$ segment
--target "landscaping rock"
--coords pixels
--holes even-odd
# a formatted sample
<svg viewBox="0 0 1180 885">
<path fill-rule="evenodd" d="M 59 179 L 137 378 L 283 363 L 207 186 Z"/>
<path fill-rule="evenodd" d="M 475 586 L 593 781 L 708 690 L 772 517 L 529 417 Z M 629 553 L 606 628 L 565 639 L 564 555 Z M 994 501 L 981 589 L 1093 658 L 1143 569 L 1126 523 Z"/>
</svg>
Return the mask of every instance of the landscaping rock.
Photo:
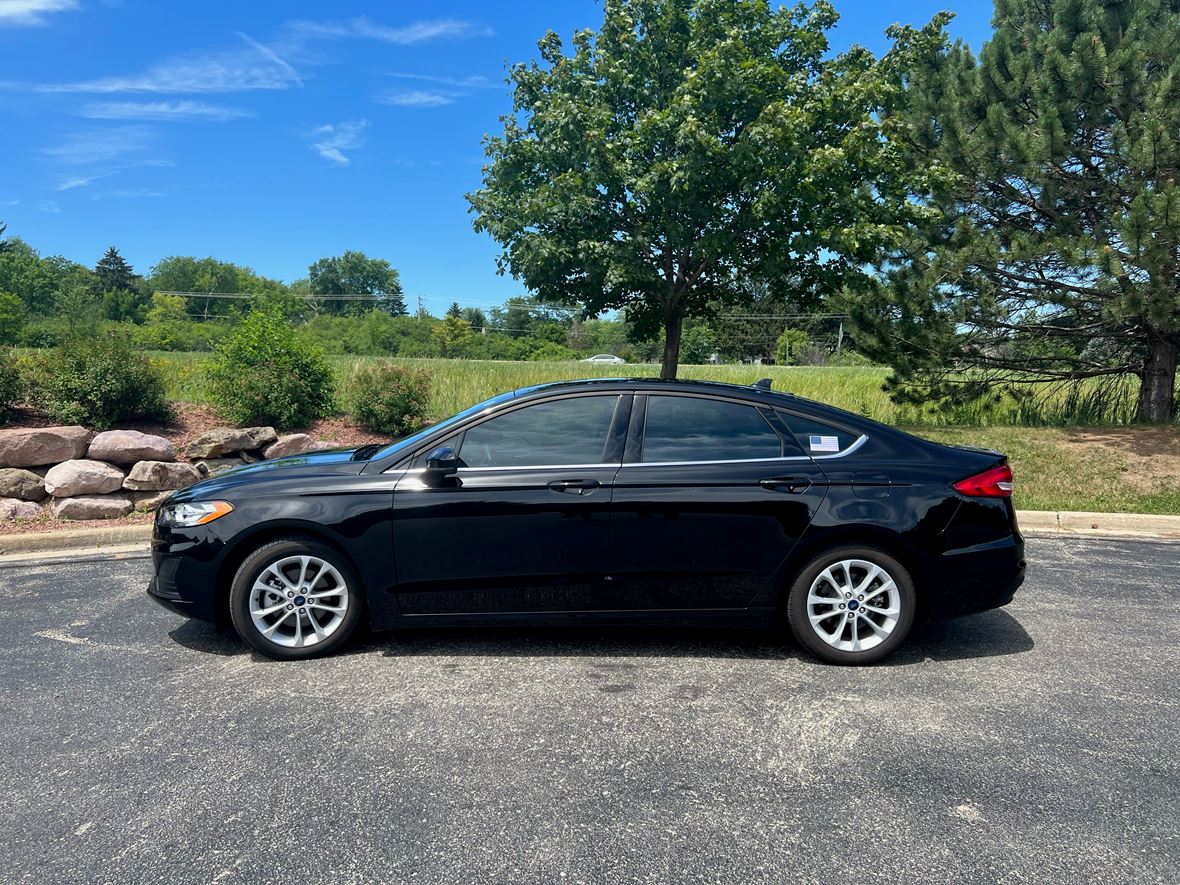
<svg viewBox="0 0 1180 885">
<path fill-rule="evenodd" d="M 30 519 L 35 518 L 41 514 L 42 508 L 37 504 L 29 501 L 12 498 L 0 498 L 0 521 L 20 519 Z"/>
<path fill-rule="evenodd" d="M 199 470 L 191 464 L 171 462 L 151 461 L 141 461 L 134 465 L 122 484 L 123 489 L 138 491 L 150 491 L 173 490 L 185 487 L 204 478 Z"/>
<path fill-rule="evenodd" d="M 54 464 L 85 456 L 92 433 L 79 425 L 41 428 L 21 428 L 0 430 L 0 467 L 26 467 Z"/>
<path fill-rule="evenodd" d="M 277 441 L 277 435 L 274 427 L 252 427 L 248 428 L 217 428 L 200 435 L 190 443 L 186 449 L 187 455 L 193 459 L 203 459 L 216 458 L 246 450 L 258 449 Z"/>
<path fill-rule="evenodd" d="M 11 498 L 35 502 L 43 501 L 48 495 L 41 477 L 31 471 L 18 468 L 2 468 L 0 472 L 0 498 Z"/>
<path fill-rule="evenodd" d="M 222 473 L 228 470 L 238 468 L 245 466 L 245 462 L 239 457 L 232 458 L 211 458 L 197 461 L 193 464 L 203 476 L 210 476 Z"/>
<path fill-rule="evenodd" d="M 166 500 L 171 496 L 172 490 L 164 490 L 162 491 L 153 491 L 131 492 L 127 495 L 131 500 L 136 511 L 154 511 Z"/>
<path fill-rule="evenodd" d="M 124 471 L 104 462 L 82 459 L 66 461 L 55 466 L 48 471 L 44 480 L 46 489 L 53 497 L 62 498 L 84 495 L 99 495 L 118 491 L 122 486 L 124 479 Z"/>
<path fill-rule="evenodd" d="M 293 456 L 323 449 L 328 447 L 327 443 L 317 442 L 308 434 L 297 433 L 282 436 L 274 443 L 264 449 L 263 455 L 267 460 Z"/>
<path fill-rule="evenodd" d="M 140 461 L 157 461 L 170 462 L 176 460 L 176 449 L 170 441 L 163 437 L 132 430 L 112 430 L 97 434 L 90 443 L 87 458 L 119 464 L 133 464 Z"/>
<path fill-rule="evenodd" d="M 122 518 L 132 512 L 133 504 L 128 496 L 119 494 L 59 498 L 54 500 L 51 506 L 52 513 L 56 518 L 71 520 L 108 519 Z"/>
</svg>

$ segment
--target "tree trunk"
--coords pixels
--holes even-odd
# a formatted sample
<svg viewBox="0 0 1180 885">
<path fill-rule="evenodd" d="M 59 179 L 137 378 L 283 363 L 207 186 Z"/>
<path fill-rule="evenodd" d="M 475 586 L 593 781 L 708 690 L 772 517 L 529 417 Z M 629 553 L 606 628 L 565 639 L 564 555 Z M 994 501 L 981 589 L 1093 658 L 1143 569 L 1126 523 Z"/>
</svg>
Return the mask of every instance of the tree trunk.
<svg viewBox="0 0 1180 885">
<path fill-rule="evenodd" d="M 661 369 L 661 379 L 675 379 L 677 375 L 678 363 L 684 315 L 682 307 L 674 302 L 665 309 L 664 316 L 665 341 Z"/>
<path fill-rule="evenodd" d="M 1156 333 L 1149 337 L 1150 353 L 1140 374 L 1141 384 L 1137 409 L 1137 420 L 1144 422 L 1170 422 L 1174 415 L 1174 399 L 1178 354 L 1180 350 L 1180 338 L 1174 335 Z"/>
</svg>

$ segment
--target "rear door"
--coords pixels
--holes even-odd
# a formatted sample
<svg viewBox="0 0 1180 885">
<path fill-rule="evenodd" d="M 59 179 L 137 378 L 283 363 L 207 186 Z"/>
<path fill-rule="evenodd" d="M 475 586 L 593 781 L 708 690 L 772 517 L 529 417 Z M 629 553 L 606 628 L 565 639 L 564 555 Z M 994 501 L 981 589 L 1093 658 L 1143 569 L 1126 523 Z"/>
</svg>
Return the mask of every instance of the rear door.
<svg viewBox="0 0 1180 885">
<path fill-rule="evenodd" d="M 612 485 L 621 459 L 631 395 L 597 394 L 562 397 L 527 405 L 491 417 L 447 441 L 458 451 L 460 466 L 454 479 L 437 488 L 423 484 L 419 470 L 411 470 L 399 481 L 394 494 L 394 549 L 399 607 L 405 615 L 447 615 L 571 611 L 598 607 L 605 578 Z"/>
<path fill-rule="evenodd" d="M 636 397 L 623 465 L 615 483 L 610 531 L 615 595 L 622 607 L 633 609 L 732 609 L 748 607 L 766 589 L 813 518 L 827 491 L 825 475 L 773 412 L 749 403 L 708 396 L 658 394 Z"/>
</svg>

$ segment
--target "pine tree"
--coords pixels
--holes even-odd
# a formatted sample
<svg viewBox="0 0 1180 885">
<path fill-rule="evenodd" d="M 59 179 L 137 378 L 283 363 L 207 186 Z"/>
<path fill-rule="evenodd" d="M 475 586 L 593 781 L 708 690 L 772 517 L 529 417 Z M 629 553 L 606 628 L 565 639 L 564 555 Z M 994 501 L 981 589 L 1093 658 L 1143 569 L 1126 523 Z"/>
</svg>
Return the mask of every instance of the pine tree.
<svg viewBox="0 0 1180 885">
<path fill-rule="evenodd" d="M 894 365 L 897 388 L 917 396 L 989 393 L 1027 388 L 1028 383 L 1139 376 L 1138 419 L 1163 422 L 1173 418 L 1180 316 L 1180 0 L 996 0 L 993 35 L 976 61 L 964 44 L 953 45 L 912 76 L 903 119 L 917 128 L 913 148 L 942 183 L 926 196 L 940 219 L 896 250 L 882 266 L 886 283 L 849 300 L 862 346 Z"/>
<path fill-rule="evenodd" d="M 94 270 L 95 278 L 94 288 L 97 293 L 116 292 L 129 292 L 134 291 L 137 277 L 131 265 L 121 256 L 116 247 L 112 246 L 106 252 L 96 265 Z"/>
<path fill-rule="evenodd" d="M 463 318 L 463 313 L 458 303 L 453 301 L 446 311 L 446 317 L 457 318 Z"/>
</svg>

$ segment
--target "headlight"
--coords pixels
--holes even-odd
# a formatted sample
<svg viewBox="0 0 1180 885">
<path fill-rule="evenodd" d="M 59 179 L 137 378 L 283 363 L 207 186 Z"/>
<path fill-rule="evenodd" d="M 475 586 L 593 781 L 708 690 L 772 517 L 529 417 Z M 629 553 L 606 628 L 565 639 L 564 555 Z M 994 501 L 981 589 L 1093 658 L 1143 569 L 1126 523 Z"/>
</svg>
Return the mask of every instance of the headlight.
<svg viewBox="0 0 1180 885">
<path fill-rule="evenodd" d="M 208 523 L 229 513 L 234 509 L 231 503 L 223 501 L 167 504 L 157 511 L 158 524 L 175 527 L 191 527 Z"/>
</svg>

